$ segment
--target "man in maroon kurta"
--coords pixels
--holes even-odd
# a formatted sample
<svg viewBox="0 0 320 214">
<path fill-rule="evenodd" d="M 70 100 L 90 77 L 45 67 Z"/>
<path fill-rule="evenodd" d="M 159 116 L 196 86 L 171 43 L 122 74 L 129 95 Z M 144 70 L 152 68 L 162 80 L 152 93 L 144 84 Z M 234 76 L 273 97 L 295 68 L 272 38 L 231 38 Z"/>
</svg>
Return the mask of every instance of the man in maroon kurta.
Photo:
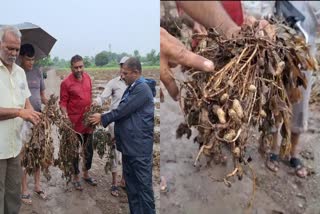
<svg viewBox="0 0 320 214">
<path fill-rule="evenodd" d="M 83 170 L 83 180 L 92 185 L 96 187 L 97 183 L 96 180 L 89 176 L 88 170 L 91 168 L 93 154 L 92 141 L 92 129 L 84 125 L 83 120 L 84 114 L 91 104 L 92 94 L 92 85 L 90 76 L 84 71 L 84 65 L 82 57 L 78 55 L 76 55 L 71 58 L 71 67 L 72 73 L 67 76 L 62 82 L 60 88 L 60 102 L 59 102 L 61 109 L 70 120 L 72 122 L 74 130 L 82 134 L 84 141 L 83 147 L 85 158 L 82 170 Z M 74 169 L 74 173 L 73 184 L 78 191 L 83 189 L 81 185 L 79 176 L 80 172 L 79 167 L 79 156 L 73 162 Z M 79 139 L 81 138 L 79 135 Z"/>
</svg>

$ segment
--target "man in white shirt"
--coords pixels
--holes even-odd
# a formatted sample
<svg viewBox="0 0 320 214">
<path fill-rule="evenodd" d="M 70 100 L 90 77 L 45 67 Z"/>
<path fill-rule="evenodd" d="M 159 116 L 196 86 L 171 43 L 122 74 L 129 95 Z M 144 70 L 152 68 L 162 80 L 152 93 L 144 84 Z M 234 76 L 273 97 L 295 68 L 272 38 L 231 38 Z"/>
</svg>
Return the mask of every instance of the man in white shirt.
<svg viewBox="0 0 320 214">
<path fill-rule="evenodd" d="M 18 213 L 21 205 L 20 197 L 21 189 L 21 179 L 22 171 L 20 163 L 20 154 L 22 146 L 22 142 L 20 134 L 23 120 L 29 121 L 35 124 L 39 122 L 41 114 L 33 110 L 32 106 L 28 98 L 31 95 L 28 86 L 25 73 L 22 68 L 15 64 L 16 59 L 19 53 L 21 42 L 21 33 L 17 28 L 10 26 L 5 26 L 0 29 L 0 106 L 0 213 L 4 213 L 9 214 Z"/>
</svg>

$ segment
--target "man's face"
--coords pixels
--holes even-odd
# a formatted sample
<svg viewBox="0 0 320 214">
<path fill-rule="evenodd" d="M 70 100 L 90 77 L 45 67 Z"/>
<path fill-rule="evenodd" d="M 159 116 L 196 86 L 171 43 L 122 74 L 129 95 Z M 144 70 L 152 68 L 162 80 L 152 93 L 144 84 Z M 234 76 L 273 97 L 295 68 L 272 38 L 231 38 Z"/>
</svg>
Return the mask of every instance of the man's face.
<svg viewBox="0 0 320 214">
<path fill-rule="evenodd" d="M 33 69 L 33 66 L 35 61 L 35 57 L 29 57 L 25 55 L 26 56 L 22 56 L 21 59 L 21 66 L 25 71 L 29 71 Z"/>
<path fill-rule="evenodd" d="M 138 75 L 138 73 L 131 70 L 128 67 L 124 66 L 122 68 L 121 76 L 124 81 L 125 81 L 126 85 L 130 85 L 137 79 Z"/>
<path fill-rule="evenodd" d="M 83 61 L 76 61 L 78 62 L 74 62 L 71 67 L 73 75 L 76 77 L 74 78 L 81 79 L 82 77 L 82 75 L 84 71 L 84 65 Z"/>
<path fill-rule="evenodd" d="M 0 57 L 4 64 L 6 65 L 10 65 L 10 66 L 15 62 L 17 57 L 19 54 L 21 42 L 20 38 L 19 38 L 11 32 L 7 32 L 4 37 L 2 42 L 0 42 Z"/>
</svg>

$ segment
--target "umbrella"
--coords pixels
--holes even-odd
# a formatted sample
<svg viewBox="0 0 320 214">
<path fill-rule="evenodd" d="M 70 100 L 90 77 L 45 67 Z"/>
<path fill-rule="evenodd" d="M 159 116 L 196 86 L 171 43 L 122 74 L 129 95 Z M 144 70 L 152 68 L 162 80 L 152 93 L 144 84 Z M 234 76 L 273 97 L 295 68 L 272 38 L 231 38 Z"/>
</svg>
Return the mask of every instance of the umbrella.
<svg viewBox="0 0 320 214">
<path fill-rule="evenodd" d="M 33 46 L 35 50 L 35 59 L 38 60 L 48 56 L 52 48 L 57 40 L 40 27 L 34 24 L 28 22 L 24 22 L 24 23 L 13 25 L 15 26 L 19 29 L 22 35 L 21 41 L 21 45 L 28 43 L 33 45 Z M 0 27 L 2 26 L 4 25 L 0 25 Z"/>
</svg>

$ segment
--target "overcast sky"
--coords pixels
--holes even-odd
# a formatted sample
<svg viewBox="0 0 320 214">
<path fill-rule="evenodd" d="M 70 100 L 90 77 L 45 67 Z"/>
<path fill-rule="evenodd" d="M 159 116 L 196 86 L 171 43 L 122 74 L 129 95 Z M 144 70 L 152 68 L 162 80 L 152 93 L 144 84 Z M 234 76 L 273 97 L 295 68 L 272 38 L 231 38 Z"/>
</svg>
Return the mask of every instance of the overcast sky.
<svg viewBox="0 0 320 214">
<path fill-rule="evenodd" d="M 119 53 L 124 52 L 132 54 L 135 49 L 139 50 L 140 54 L 144 55 L 154 48 L 158 53 L 160 49 L 159 40 L 159 22 L 160 4 L 159 0 L 120 1 L 100 0 L 57 0 L 53 1 L 33 0 L 24 1 L 18 0 L 11 0 L 1 2 L 0 24 L 16 24 L 24 22 L 30 22 L 40 26 L 53 36 L 58 40 L 52 50 L 51 55 L 66 59 L 70 59 L 73 55 L 78 54 L 85 56 L 94 56 L 101 51 L 108 50 L 111 43 L 111 51 Z"/>
</svg>

